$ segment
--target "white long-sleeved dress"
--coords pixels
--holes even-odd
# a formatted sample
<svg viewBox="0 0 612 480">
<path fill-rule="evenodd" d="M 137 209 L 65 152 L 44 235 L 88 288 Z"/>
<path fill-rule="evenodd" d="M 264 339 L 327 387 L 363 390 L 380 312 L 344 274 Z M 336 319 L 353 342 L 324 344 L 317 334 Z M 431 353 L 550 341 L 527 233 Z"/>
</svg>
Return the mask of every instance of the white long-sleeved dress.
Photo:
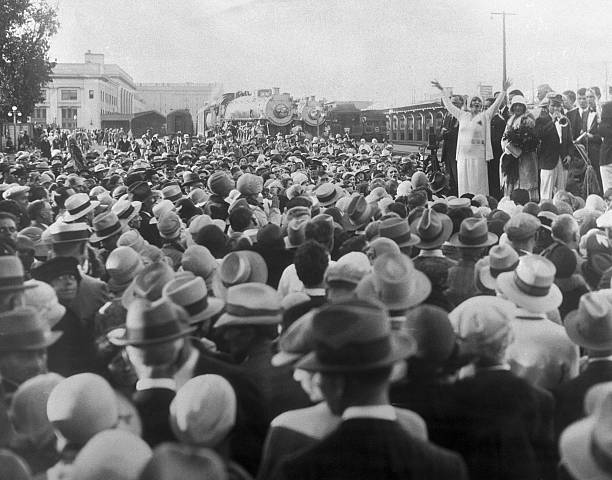
<svg viewBox="0 0 612 480">
<path fill-rule="evenodd" d="M 493 156 L 491 141 L 490 125 L 492 116 L 497 110 L 505 94 L 501 93 L 488 109 L 473 116 L 471 112 L 462 110 L 453 105 L 448 97 L 441 97 L 446 110 L 459 120 L 459 128 L 456 154 L 458 191 L 459 195 L 466 193 L 489 195 L 487 163 Z"/>
</svg>

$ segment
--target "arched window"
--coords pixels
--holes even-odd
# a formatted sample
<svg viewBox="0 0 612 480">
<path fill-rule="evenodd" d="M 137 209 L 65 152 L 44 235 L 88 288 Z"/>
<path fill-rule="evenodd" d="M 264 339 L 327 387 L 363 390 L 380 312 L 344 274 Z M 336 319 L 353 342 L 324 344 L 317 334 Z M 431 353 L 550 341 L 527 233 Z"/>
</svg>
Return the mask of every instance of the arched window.
<svg viewBox="0 0 612 480">
<path fill-rule="evenodd" d="M 401 141 L 405 141 L 406 137 L 406 117 L 405 115 L 401 115 L 399 121 L 399 140 Z"/>
<path fill-rule="evenodd" d="M 398 119 L 397 115 L 394 115 L 393 118 L 392 137 L 394 140 L 398 140 L 399 136 L 398 135 Z"/>
<path fill-rule="evenodd" d="M 423 117 L 422 113 L 418 113 L 416 114 L 415 123 L 415 129 L 414 127 L 415 133 L 415 141 L 422 141 L 423 139 Z"/>
<path fill-rule="evenodd" d="M 409 141 L 413 141 L 415 137 L 414 131 L 415 123 L 414 116 L 413 114 L 409 114 L 407 121 L 407 140 Z"/>
</svg>

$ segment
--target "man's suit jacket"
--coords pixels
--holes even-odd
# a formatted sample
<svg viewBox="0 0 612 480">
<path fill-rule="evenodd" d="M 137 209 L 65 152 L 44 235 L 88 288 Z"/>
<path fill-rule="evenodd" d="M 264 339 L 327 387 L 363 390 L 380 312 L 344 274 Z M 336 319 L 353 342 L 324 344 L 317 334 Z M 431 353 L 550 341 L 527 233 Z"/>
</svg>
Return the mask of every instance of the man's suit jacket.
<svg viewBox="0 0 612 480">
<path fill-rule="evenodd" d="M 598 132 L 602 138 L 602 142 L 600 154 L 600 165 L 607 165 L 612 164 L 612 102 L 607 102 L 602 105 L 601 121 L 599 125 Z"/>
<path fill-rule="evenodd" d="M 237 402 L 236 424 L 230 434 L 230 457 L 244 467 L 251 473 L 256 474 L 268 425 L 261 393 L 255 383 L 244 374 L 238 367 L 224 362 L 214 357 L 211 353 L 206 351 L 200 342 L 194 342 L 193 346 L 198 350 L 199 356 L 193 372 L 193 377 L 206 374 L 216 374 L 225 378 L 232 386 L 236 394 Z M 143 423 L 143 438 L 151 445 L 155 445 L 163 441 L 172 441 L 174 437 L 170 429 L 168 420 L 169 406 L 176 393 L 172 390 L 161 388 L 137 391 L 132 398 L 141 416 Z"/>
<path fill-rule="evenodd" d="M 295 480 L 308 479 L 316 480 L 353 479 L 386 479 L 459 480 L 467 478 L 465 466 L 462 460 L 458 455 L 411 436 L 403 430 L 397 422 L 370 418 L 356 418 L 343 421 L 336 431 L 304 452 L 298 453 L 281 464 L 274 478 Z"/>
<path fill-rule="evenodd" d="M 564 429 L 571 423 L 585 416 L 583 404 L 586 393 L 594 384 L 605 382 L 612 381 L 612 361 L 596 361 L 588 364 L 585 370 L 578 375 L 577 377 L 562 384 L 553 391 L 556 400 L 555 419 L 555 423 L 556 437 L 558 438 Z"/>
<path fill-rule="evenodd" d="M 580 108 L 575 108 L 571 110 L 565 114 L 570 122 L 571 127 L 572 139 L 575 140 L 580 134 L 582 130 L 582 119 L 580 113 Z"/>
<path fill-rule="evenodd" d="M 560 141 L 555 124 L 547 112 L 542 111 L 536 121 L 535 130 L 536 134 L 540 139 L 540 145 L 538 149 L 538 154 L 539 168 L 543 170 L 553 170 L 560 158 L 562 159 L 573 151 L 573 147 L 570 128 L 570 124 L 562 128 L 562 141 Z"/>
<path fill-rule="evenodd" d="M 465 458 L 471 480 L 531 479 L 554 478 L 556 459 L 556 447 L 553 437 L 553 398 L 549 392 L 531 385 L 507 370 L 478 370 L 473 376 L 464 378 L 454 384 L 448 397 L 450 402 L 451 424 L 454 430 L 453 443 L 442 445 L 461 454 Z"/>
</svg>

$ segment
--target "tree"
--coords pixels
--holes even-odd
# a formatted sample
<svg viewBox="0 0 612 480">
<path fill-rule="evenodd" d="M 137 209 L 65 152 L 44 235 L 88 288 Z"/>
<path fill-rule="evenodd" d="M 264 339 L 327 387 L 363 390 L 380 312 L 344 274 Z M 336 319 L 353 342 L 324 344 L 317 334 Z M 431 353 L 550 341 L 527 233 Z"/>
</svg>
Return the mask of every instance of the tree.
<svg viewBox="0 0 612 480">
<path fill-rule="evenodd" d="M 49 61 L 48 56 L 50 37 L 56 33 L 59 25 L 55 9 L 48 4 L 46 0 L 0 0 L 0 117 L 5 121 L 12 105 L 16 105 L 24 117 L 32 114 L 35 103 L 43 101 L 42 89 L 49 80 L 55 63 Z"/>
</svg>

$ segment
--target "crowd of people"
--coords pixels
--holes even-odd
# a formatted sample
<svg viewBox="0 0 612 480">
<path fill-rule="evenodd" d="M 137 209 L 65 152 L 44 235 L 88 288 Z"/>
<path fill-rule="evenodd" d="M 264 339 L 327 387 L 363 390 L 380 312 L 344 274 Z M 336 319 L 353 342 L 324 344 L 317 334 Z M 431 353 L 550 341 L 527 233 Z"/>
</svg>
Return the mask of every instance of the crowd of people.
<svg viewBox="0 0 612 480">
<path fill-rule="evenodd" d="M 167 149 L 153 132 L 147 132 L 136 150 L 102 147 L 96 138 L 85 151 L 72 132 L 61 144 L 4 155 L 0 161 L 0 478 L 92 480 L 207 479 L 577 479 L 612 479 L 612 190 L 605 181 L 611 104 L 603 104 L 597 116 L 604 194 L 573 192 L 548 172 L 566 166 L 565 151 L 557 148 L 544 164 L 542 137 L 532 150 L 513 148 L 513 135 L 506 136 L 503 148 L 516 162 L 501 175 L 506 191 L 488 192 L 486 163 L 492 153 L 493 122 L 506 97 L 504 92 L 482 113 L 482 101 L 472 100 L 470 113 L 462 111 L 458 99 L 443 100 L 458 122 L 455 170 L 425 174 L 420 155 L 398 156 L 390 144 L 348 138 L 256 133 L 240 140 L 231 128 L 206 139 L 179 136 L 177 149 Z M 560 146 L 578 113 L 556 111 L 557 94 L 545 94 L 537 115 L 510 91 L 510 114 L 501 131 L 553 117 L 569 121 L 553 130 Z"/>
</svg>

